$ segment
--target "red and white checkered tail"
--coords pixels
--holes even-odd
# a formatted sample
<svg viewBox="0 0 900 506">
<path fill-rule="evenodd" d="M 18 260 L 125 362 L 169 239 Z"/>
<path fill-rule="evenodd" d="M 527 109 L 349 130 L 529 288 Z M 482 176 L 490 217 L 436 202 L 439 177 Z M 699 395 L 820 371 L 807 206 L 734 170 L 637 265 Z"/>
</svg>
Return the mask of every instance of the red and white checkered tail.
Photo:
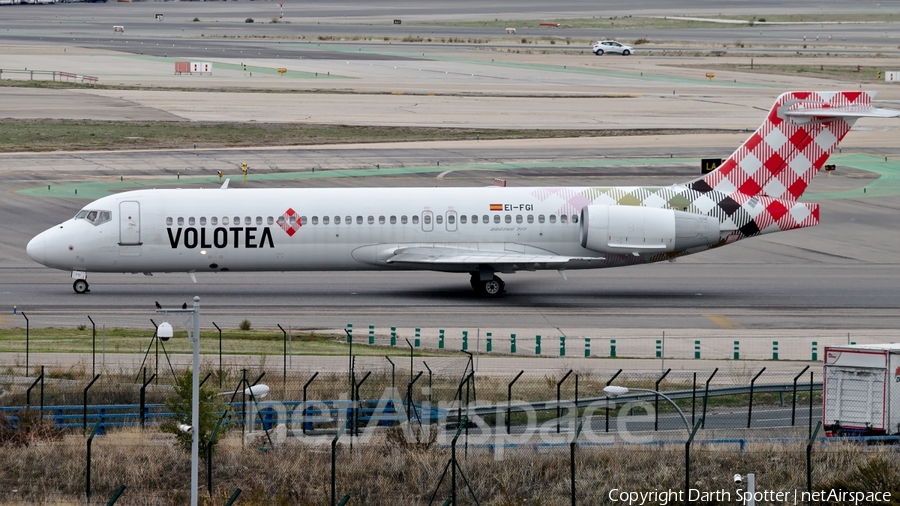
<svg viewBox="0 0 900 506">
<path fill-rule="evenodd" d="M 812 179 L 859 117 L 894 117 L 898 112 L 874 108 L 870 106 L 873 93 L 854 91 L 849 92 L 789 92 L 778 97 L 767 118 L 757 131 L 716 170 L 688 184 L 694 189 L 703 192 L 714 190 L 730 195 L 737 193 L 749 196 L 764 196 L 776 199 L 797 200 L 804 192 Z"/>
</svg>

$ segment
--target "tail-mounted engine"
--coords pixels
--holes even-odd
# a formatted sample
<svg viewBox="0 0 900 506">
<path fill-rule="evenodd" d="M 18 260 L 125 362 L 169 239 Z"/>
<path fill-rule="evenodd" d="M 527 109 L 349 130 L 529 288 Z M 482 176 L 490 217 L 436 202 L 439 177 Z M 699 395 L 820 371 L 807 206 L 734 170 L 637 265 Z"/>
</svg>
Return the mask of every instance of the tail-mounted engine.
<svg viewBox="0 0 900 506">
<path fill-rule="evenodd" d="M 647 254 L 662 253 L 715 245 L 720 239 L 719 220 L 714 217 L 668 209 L 628 206 L 593 205 L 584 207 L 581 212 L 580 233 L 581 246 L 590 250 L 605 253 L 630 254 Z"/>
</svg>

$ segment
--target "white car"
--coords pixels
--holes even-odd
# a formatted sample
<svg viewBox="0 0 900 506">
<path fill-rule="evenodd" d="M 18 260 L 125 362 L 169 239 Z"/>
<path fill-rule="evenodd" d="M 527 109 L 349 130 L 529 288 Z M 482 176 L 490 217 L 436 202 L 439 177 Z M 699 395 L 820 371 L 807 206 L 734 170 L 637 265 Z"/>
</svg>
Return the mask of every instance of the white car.
<svg viewBox="0 0 900 506">
<path fill-rule="evenodd" d="M 625 56 L 631 55 L 634 51 L 633 47 L 622 44 L 616 41 L 608 40 L 602 40 L 594 43 L 592 50 L 594 54 L 600 56 L 606 53 L 613 53 Z"/>
</svg>

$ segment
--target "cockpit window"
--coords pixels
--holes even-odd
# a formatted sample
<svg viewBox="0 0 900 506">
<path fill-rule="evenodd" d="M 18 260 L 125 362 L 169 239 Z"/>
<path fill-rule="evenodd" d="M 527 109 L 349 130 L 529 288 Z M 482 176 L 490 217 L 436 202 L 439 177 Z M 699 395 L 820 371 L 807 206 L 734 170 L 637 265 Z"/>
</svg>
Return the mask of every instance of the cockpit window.
<svg viewBox="0 0 900 506">
<path fill-rule="evenodd" d="M 111 220 L 111 211 L 93 210 L 81 210 L 75 217 L 75 219 L 83 219 L 96 226 Z"/>
</svg>

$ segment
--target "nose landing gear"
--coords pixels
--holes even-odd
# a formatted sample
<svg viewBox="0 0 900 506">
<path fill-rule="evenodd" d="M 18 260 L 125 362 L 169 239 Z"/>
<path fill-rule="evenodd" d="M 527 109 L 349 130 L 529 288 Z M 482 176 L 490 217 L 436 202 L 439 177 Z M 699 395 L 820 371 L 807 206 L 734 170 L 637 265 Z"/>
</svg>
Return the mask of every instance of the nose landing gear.
<svg viewBox="0 0 900 506">
<path fill-rule="evenodd" d="M 470 279 L 470 283 L 474 290 L 481 295 L 491 297 L 496 297 L 502 295 L 505 291 L 505 283 L 502 279 L 495 275 L 490 279 L 481 281 L 479 273 L 473 273 Z"/>
<path fill-rule="evenodd" d="M 86 280 L 82 279 L 78 279 L 74 281 L 73 286 L 74 291 L 79 294 L 88 293 L 90 292 L 88 284 Z"/>
</svg>

